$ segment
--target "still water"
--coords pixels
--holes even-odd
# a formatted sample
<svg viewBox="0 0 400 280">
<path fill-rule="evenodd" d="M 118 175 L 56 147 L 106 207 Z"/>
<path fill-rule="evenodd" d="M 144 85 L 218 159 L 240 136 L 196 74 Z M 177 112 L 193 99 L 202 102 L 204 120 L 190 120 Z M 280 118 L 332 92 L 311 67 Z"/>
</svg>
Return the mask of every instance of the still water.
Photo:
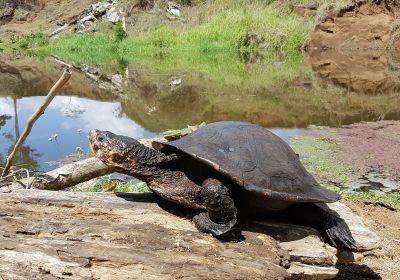
<svg viewBox="0 0 400 280">
<path fill-rule="evenodd" d="M 20 154 L 17 164 L 38 170 L 48 170 L 71 155 L 89 152 L 87 133 L 92 128 L 107 130 L 137 138 L 149 137 L 170 129 L 176 129 L 205 122 L 224 120 L 237 120 L 253 122 L 268 128 L 289 142 L 291 136 L 299 134 L 309 125 L 337 126 L 362 121 L 371 121 L 383 119 L 400 119 L 399 80 L 395 60 L 387 54 L 362 54 L 316 53 L 295 63 L 269 59 L 255 65 L 242 61 L 216 66 L 215 62 L 202 67 L 170 62 L 168 66 L 159 67 L 163 62 L 118 64 L 114 67 L 108 65 L 84 66 L 74 72 L 72 78 L 35 125 Z M 42 60 L 24 57 L 0 57 L 0 165 L 4 163 L 6 157 L 25 125 L 27 118 L 37 109 L 43 98 L 62 72 L 61 64 L 50 58 Z"/>
</svg>

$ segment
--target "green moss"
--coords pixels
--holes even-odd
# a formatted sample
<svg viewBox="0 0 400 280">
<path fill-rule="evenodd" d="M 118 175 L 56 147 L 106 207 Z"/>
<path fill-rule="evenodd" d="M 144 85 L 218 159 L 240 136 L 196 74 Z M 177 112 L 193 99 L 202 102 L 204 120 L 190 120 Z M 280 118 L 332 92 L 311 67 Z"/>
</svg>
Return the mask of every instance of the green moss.
<svg viewBox="0 0 400 280">
<path fill-rule="evenodd" d="M 400 208 L 400 192 L 398 192 L 387 194 L 378 194 L 370 192 L 351 192 L 347 189 L 352 177 L 352 166 L 348 164 L 343 164 L 338 160 L 337 155 L 340 148 L 340 144 L 337 140 L 335 135 L 331 133 L 322 132 L 320 136 L 313 136 L 309 135 L 297 136 L 292 138 L 291 146 L 300 156 L 302 162 L 308 171 L 318 178 L 318 180 L 323 186 L 328 187 L 342 194 L 342 195 L 345 200 L 361 201 L 366 201 L 374 203 L 381 203 Z"/>
<path fill-rule="evenodd" d="M 143 193 L 150 192 L 150 190 L 147 186 L 147 184 L 142 182 L 136 183 L 126 183 L 122 181 L 111 179 L 107 176 L 95 179 L 92 184 L 81 186 L 76 186 L 71 189 L 71 191 L 84 192 L 103 192 L 108 189 L 112 188 L 114 192 L 122 192 Z"/>
<path fill-rule="evenodd" d="M 340 145 L 334 134 L 329 134 L 325 133 L 321 136 L 297 136 L 292 139 L 291 146 L 300 156 L 303 163 L 308 171 L 319 178 L 323 185 L 340 191 L 348 188 L 348 184 L 351 179 L 352 168 L 351 165 L 339 163 L 337 156 Z"/>
<path fill-rule="evenodd" d="M 400 192 L 391 193 L 387 194 L 377 194 L 368 192 L 356 192 L 352 193 L 347 193 L 343 195 L 344 200 L 359 201 L 364 201 L 374 203 L 382 203 L 398 209 L 400 209 Z"/>
<path fill-rule="evenodd" d="M 143 193 L 150 192 L 150 190 L 148 187 L 146 183 L 140 183 L 132 184 L 129 183 L 125 184 L 120 184 L 116 189 L 115 187 L 114 192 L 124 192 L 139 193 Z"/>
</svg>

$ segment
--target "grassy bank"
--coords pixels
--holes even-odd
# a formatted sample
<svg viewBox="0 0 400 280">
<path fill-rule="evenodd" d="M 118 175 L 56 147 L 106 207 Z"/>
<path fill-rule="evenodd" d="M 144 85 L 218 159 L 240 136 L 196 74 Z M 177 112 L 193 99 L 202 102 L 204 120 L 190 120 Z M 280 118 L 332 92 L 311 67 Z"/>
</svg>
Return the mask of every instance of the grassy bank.
<svg viewBox="0 0 400 280">
<path fill-rule="evenodd" d="M 349 164 L 343 163 L 338 157 L 340 149 L 340 143 L 335 135 L 322 129 L 321 134 L 313 135 L 303 135 L 294 137 L 291 144 L 292 148 L 301 155 L 302 162 L 308 171 L 313 174 L 322 185 L 335 191 L 341 193 L 345 200 L 349 200 L 364 201 L 372 203 L 380 203 L 400 209 L 400 192 L 395 192 L 383 194 L 379 193 L 357 191 L 351 190 L 350 185 L 354 183 L 355 178 L 352 177 L 353 167 Z"/>
<path fill-rule="evenodd" d="M 292 59 L 298 55 L 308 30 L 303 19 L 292 14 L 288 15 L 280 12 L 270 7 L 258 4 L 240 6 L 235 4 L 229 9 L 223 10 L 212 15 L 203 22 L 185 28 L 171 25 L 155 25 L 147 31 L 138 36 L 130 36 L 123 38 L 117 25 L 114 31 L 95 34 L 68 35 L 56 40 L 51 40 L 49 44 L 45 46 L 32 43 L 28 46 L 22 47 L 39 50 L 44 53 L 56 54 L 67 59 L 71 59 L 77 62 L 103 64 L 107 63 L 118 57 L 131 61 L 143 58 L 172 55 L 176 56 L 183 52 L 187 52 L 195 57 L 212 55 L 222 53 L 232 55 L 246 56 L 255 53 L 267 56 L 273 53 Z M 255 42 L 247 37 L 248 32 L 258 35 L 259 40 Z"/>
</svg>

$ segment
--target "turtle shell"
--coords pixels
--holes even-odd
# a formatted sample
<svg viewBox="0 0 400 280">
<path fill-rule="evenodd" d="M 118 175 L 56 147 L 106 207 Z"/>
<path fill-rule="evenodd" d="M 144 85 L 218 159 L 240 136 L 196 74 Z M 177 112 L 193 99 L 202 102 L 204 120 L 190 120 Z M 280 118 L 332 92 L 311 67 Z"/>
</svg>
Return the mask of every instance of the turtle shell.
<svg viewBox="0 0 400 280">
<path fill-rule="evenodd" d="M 340 199 L 339 195 L 320 186 L 310 173 L 308 173 L 293 150 L 280 138 L 268 130 L 257 125 L 241 122 L 218 122 L 207 125 L 188 135 L 177 140 L 167 143 L 155 143 L 154 147 L 165 152 L 172 152 L 181 151 L 203 162 L 226 176 L 236 183 L 236 185 L 251 192 L 257 192 L 268 198 L 287 201 L 300 202 L 334 202 Z"/>
</svg>

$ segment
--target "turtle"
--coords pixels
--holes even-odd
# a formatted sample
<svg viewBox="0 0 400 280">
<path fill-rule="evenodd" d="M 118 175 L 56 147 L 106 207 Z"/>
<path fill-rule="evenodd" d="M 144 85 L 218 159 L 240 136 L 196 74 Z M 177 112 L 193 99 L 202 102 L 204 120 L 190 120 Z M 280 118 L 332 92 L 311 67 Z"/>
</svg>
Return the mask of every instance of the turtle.
<svg viewBox="0 0 400 280">
<path fill-rule="evenodd" d="M 211 234 L 216 237 L 223 236 L 237 224 L 238 214 L 242 213 L 246 216 L 263 217 L 271 217 L 289 212 L 297 222 L 317 228 L 328 243 L 340 248 L 356 251 L 357 245 L 345 221 L 327 209 L 326 204 L 340 200 L 340 195 L 321 186 L 302 164 L 298 156 L 286 142 L 265 128 L 252 123 L 233 121 L 223 121 L 208 124 L 179 139 L 166 143 L 154 141 L 151 148 L 145 146 L 135 139 L 107 131 L 91 130 L 89 134 L 90 144 L 95 156 L 109 166 L 114 167 L 116 171 L 127 174 L 146 182 L 152 192 L 166 200 L 199 211 L 192 220 L 199 231 Z"/>
</svg>

